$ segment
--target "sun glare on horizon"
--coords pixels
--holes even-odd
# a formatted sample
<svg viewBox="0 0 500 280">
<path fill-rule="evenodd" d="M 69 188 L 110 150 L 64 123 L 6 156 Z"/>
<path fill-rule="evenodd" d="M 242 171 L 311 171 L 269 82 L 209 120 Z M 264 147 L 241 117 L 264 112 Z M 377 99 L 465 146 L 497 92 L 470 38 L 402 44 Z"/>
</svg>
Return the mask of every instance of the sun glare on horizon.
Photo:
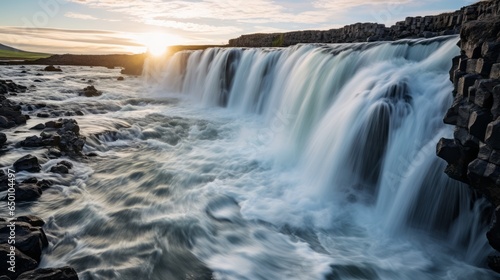
<svg viewBox="0 0 500 280">
<path fill-rule="evenodd" d="M 147 52 L 153 56 L 161 56 L 166 54 L 169 46 L 177 44 L 178 38 L 172 35 L 164 33 L 148 33 L 141 36 L 139 40 L 140 43 L 145 46 Z"/>
</svg>

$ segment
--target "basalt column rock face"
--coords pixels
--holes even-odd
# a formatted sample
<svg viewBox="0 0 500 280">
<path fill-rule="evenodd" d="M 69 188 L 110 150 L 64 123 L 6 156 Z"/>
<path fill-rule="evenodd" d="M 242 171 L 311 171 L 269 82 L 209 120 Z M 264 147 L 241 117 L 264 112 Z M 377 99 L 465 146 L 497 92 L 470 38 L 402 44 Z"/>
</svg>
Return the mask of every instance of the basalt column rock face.
<svg viewBox="0 0 500 280">
<path fill-rule="evenodd" d="M 498 71 L 500 67 L 500 17 L 492 16 L 469 22 L 462 27 L 459 45 L 461 49 L 461 55 L 455 58 L 450 73 L 450 78 L 455 87 L 454 94 L 455 100 L 445 117 L 443 122 L 455 126 L 454 139 L 441 139 L 437 147 L 437 154 L 448 162 L 448 166 L 445 172 L 451 177 L 466 183 L 485 194 L 495 206 L 500 206 L 500 77 Z"/>
<path fill-rule="evenodd" d="M 450 177 L 466 183 L 486 196 L 498 208 L 495 212 L 495 221 L 487 234 L 488 241 L 493 248 L 500 252 L 500 90 L 500 16 L 483 17 L 465 24 L 461 29 L 459 45 L 461 49 L 461 55 L 453 59 L 453 65 L 450 71 L 450 78 L 454 85 L 454 102 L 444 118 L 444 123 L 456 126 L 453 139 L 441 139 L 437 146 L 437 155 L 447 161 L 448 165 L 445 171 Z M 491 256 L 488 265 L 494 270 L 500 273 L 500 256 Z"/>
<path fill-rule="evenodd" d="M 398 22 L 389 28 L 382 24 L 372 23 L 359 23 L 348 25 L 338 29 L 297 31 L 284 33 L 254 34 L 243 35 L 237 38 L 229 40 L 229 47 L 285 47 L 301 43 L 342 43 L 384 41 L 389 41 L 407 38 L 427 38 L 446 35 L 458 34 L 462 26 L 468 22 L 493 16 L 500 16 L 500 1 L 495 0 L 479 2 L 463 8 L 454 12 L 428 16 L 408 17 L 403 21 Z"/>
</svg>

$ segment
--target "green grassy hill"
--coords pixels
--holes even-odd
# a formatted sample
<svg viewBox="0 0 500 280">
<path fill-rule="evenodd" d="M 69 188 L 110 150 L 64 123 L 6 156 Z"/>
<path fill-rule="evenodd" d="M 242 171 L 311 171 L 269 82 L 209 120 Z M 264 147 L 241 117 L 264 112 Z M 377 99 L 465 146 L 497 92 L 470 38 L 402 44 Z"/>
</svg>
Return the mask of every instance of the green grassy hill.
<svg viewBox="0 0 500 280">
<path fill-rule="evenodd" d="M 28 52 L 10 47 L 5 45 L 0 44 L 0 60 L 32 60 L 49 57 L 51 55 L 49 54 L 29 52 Z"/>
</svg>

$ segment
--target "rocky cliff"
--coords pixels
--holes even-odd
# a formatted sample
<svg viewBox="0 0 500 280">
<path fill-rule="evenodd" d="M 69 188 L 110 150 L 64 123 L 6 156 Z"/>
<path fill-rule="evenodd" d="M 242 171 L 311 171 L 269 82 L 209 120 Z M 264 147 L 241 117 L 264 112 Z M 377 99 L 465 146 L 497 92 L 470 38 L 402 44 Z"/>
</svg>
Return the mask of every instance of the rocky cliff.
<svg viewBox="0 0 500 280">
<path fill-rule="evenodd" d="M 462 51 L 460 56 L 454 58 L 450 78 L 455 87 L 454 94 L 454 102 L 444 118 L 445 124 L 455 125 L 454 139 L 441 139 L 437 146 L 437 154 L 448 162 L 448 166 L 445 172 L 451 177 L 466 183 L 485 194 L 496 206 L 500 206 L 500 17 L 496 16 L 468 22 L 462 27 L 459 45 Z"/>
<path fill-rule="evenodd" d="M 497 7 L 497 13 L 490 13 L 479 16 L 477 20 L 473 20 L 463 24 L 460 33 L 460 40 L 458 44 L 461 49 L 461 54 L 454 58 L 452 67 L 450 71 L 450 79 L 454 85 L 454 101 L 444 118 L 444 123 L 455 126 L 453 139 L 442 138 L 437 145 L 437 155 L 447 161 L 448 165 L 445 171 L 450 177 L 466 183 L 487 197 L 497 208 L 495 215 L 496 219 L 487 235 L 490 245 L 500 252 L 500 197 L 500 19 L 498 12 L 498 5 L 500 1 L 490 1 L 490 7 Z M 489 266 L 500 273 L 500 256 L 490 257 Z"/>
<path fill-rule="evenodd" d="M 229 47 L 284 47 L 301 43 L 342 43 L 395 40 L 405 38 L 426 37 L 428 38 L 443 35 L 459 34 L 461 26 L 469 22 L 493 16 L 500 16 L 500 5 L 498 0 L 494 1 L 486 1 L 474 4 L 463 8 L 457 11 L 434 16 L 414 17 L 409 17 L 402 21 L 390 27 L 386 27 L 382 24 L 372 23 L 359 23 L 348 25 L 338 29 L 332 29 L 324 31 L 298 31 L 285 33 L 255 34 L 243 35 L 235 39 L 229 40 Z"/>
</svg>

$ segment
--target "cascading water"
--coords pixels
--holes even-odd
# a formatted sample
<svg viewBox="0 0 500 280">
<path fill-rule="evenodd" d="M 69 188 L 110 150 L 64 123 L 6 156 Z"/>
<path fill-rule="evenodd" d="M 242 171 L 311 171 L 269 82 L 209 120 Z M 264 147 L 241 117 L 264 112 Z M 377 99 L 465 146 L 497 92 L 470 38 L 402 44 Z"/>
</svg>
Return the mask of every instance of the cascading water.
<svg viewBox="0 0 500 280">
<path fill-rule="evenodd" d="M 158 91 L 189 99 L 205 108 L 221 106 L 233 117 L 258 119 L 263 127 L 240 131 L 245 145 L 257 145 L 269 158 L 267 170 L 275 170 L 274 182 L 263 180 L 241 179 L 239 190 L 255 186 L 248 192 L 229 191 L 239 205 L 215 206 L 212 214 L 238 224 L 242 219 L 269 223 L 283 233 L 306 242 L 315 252 L 316 265 L 312 265 L 310 273 L 285 275 L 276 274 L 284 264 L 268 257 L 287 259 L 279 252 L 280 244 L 264 259 L 258 259 L 260 248 L 244 250 L 232 243 L 200 239 L 193 252 L 223 279 L 314 279 L 318 274 L 327 274 L 332 279 L 466 279 L 486 277 L 488 273 L 472 266 L 482 264 L 490 251 L 484 236 L 487 229 L 488 204 L 482 199 L 475 198 L 466 186 L 450 179 L 443 172 L 445 164 L 435 156 L 435 145 L 440 137 L 449 136 L 453 131 L 442 123 L 442 117 L 452 101 L 448 72 L 452 59 L 459 51 L 456 37 L 442 37 L 428 40 L 406 40 L 389 43 L 368 43 L 333 45 L 301 45 L 283 49 L 210 49 L 203 51 L 181 52 L 162 62 L 150 61 L 145 73 L 149 82 L 158 85 Z M 250 259 L 265 267 L 260 272 L 242 269 Z M 247 233 L 228 226 L 222 234 L 232 231 L 259 239 L 255 229 Z M 243 217 L 225 214 L 225 207 L 234 208 Z M 452 260 L 442 261 L 443 255 L 450 255 Z M 231 184 L 222 180 L 219 185 Z"/>
<path fill-rule="evenodd" d="M 1 166 L 8 166 L 27 153 L 35 154 L 41 161 L 43 173 L 16 172 L 17 180 L 23 181 L 34 176 L 55 182 L 36 202 L 19 208 L 18 216 L 35 213 L 47 222 L 44 228 L 50 243 L 41 260 L 41 267 L 73 266 L 82 280 L 134 279 L 220 279 L 224 280 L 285 279 L 311 280 L 328 279 L 495 279 L 495 274 L 485 267 L 485 259 L 491 251 L 485 237 L 491 209 L 486 201 L 444 174 L 445 163 L 435 156 L 435 146 L 440 137 L 451 135 L 451 128 L 443 124 L 442 117 L 450 104 L 452 87 L 448 74 L 452 57 L 459 53 L 456 36 L 423 40 L 333 45 L 302 45 L 281 49 L 244 49 L 232 48 L 178 53 L 164 61 L 150 60 L 144 78 L 129 77 L 117 82 L 118 69 L 76 67 L 66 66 L 63 72 L 45 72 L 40 78 L 37 66 L 12 66 L 0 68 L 1 76 L 23 85 L 36 84 L 36 91 L 8 97 L 18 102 L 33 116 L 26 124 L 7 131 L 9 141 L 15 144 L 35 133 L 30 128 L 40 123 L 58 118 L 41 119 L 35 116 L 47 108 L 63 113 L 81 111 L 83 116 L 73 116 L 80 126 L 80 133 L 88 138 L 83 153 L 97 156 L 73 162 L 74 168 L 65 175 L 48 172 L 60 160 L 48 158 L 45 149 L 30 150 L 12 145 L 0 159 Z M 90 83 L 103 92 L 102 96 L 89 98 L 75 94 Z M 28 104 L 43 103 L 40 107 L 27 109 Z"/>
</svg>

